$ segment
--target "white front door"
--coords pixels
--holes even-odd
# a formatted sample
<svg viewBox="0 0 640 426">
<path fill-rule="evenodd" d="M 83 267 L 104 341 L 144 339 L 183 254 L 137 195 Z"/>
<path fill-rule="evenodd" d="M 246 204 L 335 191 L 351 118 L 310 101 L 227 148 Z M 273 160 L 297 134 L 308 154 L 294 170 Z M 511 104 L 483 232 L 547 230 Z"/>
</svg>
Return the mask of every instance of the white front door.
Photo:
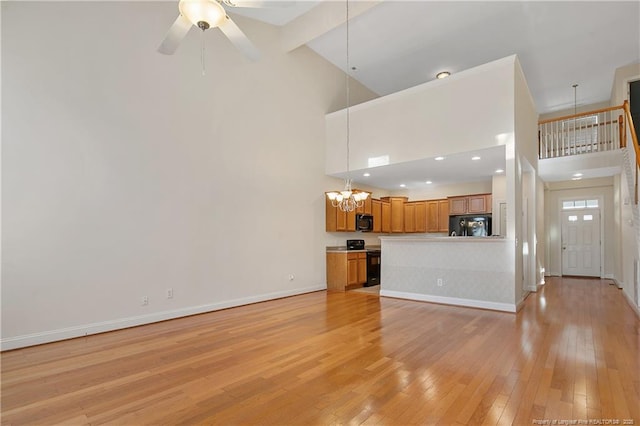
<svg viewBox="0 0 640 426">
<path fill-rule="evenodd" d="M 600 266 L 601 262 L 600 255 L 600 213 L 598 209 L 586 209 L 580 210 L 563 211 L 562 232 L 562 275 L 588 276 L 601 277 Z"/>
</svg>

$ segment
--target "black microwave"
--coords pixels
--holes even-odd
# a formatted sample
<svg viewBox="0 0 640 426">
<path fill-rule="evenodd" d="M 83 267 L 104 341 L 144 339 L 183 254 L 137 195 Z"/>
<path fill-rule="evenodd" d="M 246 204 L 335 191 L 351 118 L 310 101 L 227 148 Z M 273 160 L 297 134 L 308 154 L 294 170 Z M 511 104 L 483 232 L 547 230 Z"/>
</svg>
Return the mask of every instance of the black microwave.
<svg viewBox="0 0 640 426">
<path fill-rule="evenodd" d="M 355 227 L 357 231 L 369 232 L 373 230 L 373 216 L 369 214 L 356 214 L 355 223 Z"/>
</svg>

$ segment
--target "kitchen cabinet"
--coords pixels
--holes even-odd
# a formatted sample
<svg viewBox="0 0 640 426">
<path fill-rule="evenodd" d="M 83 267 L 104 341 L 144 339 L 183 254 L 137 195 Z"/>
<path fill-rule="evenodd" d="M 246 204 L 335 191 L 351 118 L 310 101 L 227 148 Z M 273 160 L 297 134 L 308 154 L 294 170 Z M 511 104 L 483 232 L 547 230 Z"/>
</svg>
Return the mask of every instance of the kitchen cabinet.
<svg viewBox="0 0 640 426">
<path fill-rule="evenodd" d="M 364 202 L 362 207 L 358 207 L 356 210 L 356 213 L 365 214 L 372 214 L 372 202 L 371 193 Z"/>
<path fill-rule="evenodd" d="M 468 197 L 465 196 L 461 197 L 449 197 L 448 202 L 449 200 L 449 215 L 461 215 L 467 213 L 467 207 Z"/>
<path fill-rule="evenodd" d="M 415 227 L 415 213 L 416 209 L 415 203 L 404 203 L 404 233 L 411 233 L 416 232 Z"/>
<path fill-rule="evenodd" d="M 407 197 L 385 197 L 381 199 L 390 203 L 390 233 L 404 233 L 404 206 L 408 199 Z"/>
<path fill-rule="evenodd" d="M 427 232 L 443 232 L 448 233 L 449 209 L 450 211 L 449 202 L 451 200 L 443 199 L 438 200 L 430 200 L 426 202 L 427 228 Z"/>
<path fill-rule="evenodd" d="M 378 233 L 382 232 L 382 201 L 377 199 L 371 200 L 372 208 L 371 207 L 373 219 L 373 232 Z"/>
<path fill-rule="evenodd" d="M 448 215 L 449 207 L 449 203 L 448 199 L 438 200 L 438 208 L 439 212 L 438 217 L 438 232 L 448 233 L 449 227 L 449 213 Z"/>
<path fill-rule="evenodd" d="M 344 291 L 353 288 L 361 287 L 367 280 L 366 270 L 367 264 L 366 252 L 328 252 L 326 255 L 326 264 L 327 290 L 333 290 Z"/>
<path fill-rule="evenodd" d="M 408 202 L 404 204 L 404 233 L 422 233 L 427 232 L 427 201 L 416 201 L 414 202 Z"/>
<path fill-rule="evenodd" d="M 355 232 L 356 229 L 355 218 L 356 213 L 363 213 L 372 214 L 372 201 L 370 195 L 365 201 L 363 206 L 352 212 L 345 212 L 336 207 L 333 207 L 331 201 L 327 198 L 325 193 L 325 214 L 326 232 Z"/>
<path fill-rule="evenodd" d="M 382 233 L 391 233 L 391 206 L 389 202 L 381 199 L 381 212 L 382 210 L 381 217 L 382 217 L 381 230 Z"/>
<path fill-rule="evenodd" d="M 427 201 L 418 201 L 414 202 L 415 206 L 415 232 L 420 233 L 427 232 Z"/>
<path fill-rule="evenodd" d="M 472 214 L 483 213 L 492 213 L 492 194 L 478 194 L 476 195 L 470 195 L 468 202 L 468 213 Z"/>
<path fill-rule="evenodd" d="M 476 194 L 472 195 L 451 197 L 448 198 L 449 202 L 449 214 L 452 215 L 477 214 L 482 214 L 491 213 L 492 208 L 491 204 L 491 194 Z"/>
</svg>

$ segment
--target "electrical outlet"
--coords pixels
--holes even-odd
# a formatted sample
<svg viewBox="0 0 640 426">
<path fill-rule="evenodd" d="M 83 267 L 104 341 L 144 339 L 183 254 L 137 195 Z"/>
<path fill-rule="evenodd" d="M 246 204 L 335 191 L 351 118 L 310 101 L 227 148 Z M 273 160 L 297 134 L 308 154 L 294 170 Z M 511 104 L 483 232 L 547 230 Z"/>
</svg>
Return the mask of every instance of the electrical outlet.
<svg viewBox="0 0 640 426">
<path fill-rule="evenodd" d="M 166 297 L 169 299 L 173 298 L 173 290 L 172 288 L 168 288 L 166 291 Z"/>
<path fill-rule="evenodd" d="M 141 305 L 144 306 L 148 305 L 149 304 L 149 300 L 148 296 L 143 296 L 141 300 Z"/>
<path fill-rule="evenodd" d="M 437 281 L 437 286 L 441 286 L 439 287 L 443 286 L 443 280 L 442 278 L 438 278 Z"/>
</svg>

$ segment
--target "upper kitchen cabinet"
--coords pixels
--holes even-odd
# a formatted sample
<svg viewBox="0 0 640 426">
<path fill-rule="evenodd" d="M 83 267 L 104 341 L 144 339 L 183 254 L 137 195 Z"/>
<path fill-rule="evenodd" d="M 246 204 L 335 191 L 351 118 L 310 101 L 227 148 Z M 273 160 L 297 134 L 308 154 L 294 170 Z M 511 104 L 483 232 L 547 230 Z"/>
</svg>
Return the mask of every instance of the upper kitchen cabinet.
<svg viewBox="0 0 640 426">
<path fill-rule="evenodd" d="M 464 196 L 460 197 L 449 197 L 448 201 L 449 209 L 449 215 L 457 215 L 466 214 L 467 212 L 468 197 Z"/>
<path fill-rule="evenodd" d="M 382 201 L 374 198 L 371 202 L 372 206 L 371 211 L 372 209 L 373 223 L 373 232 L 378 233 L 382 232 Z"/>
<path fill-rule="evenodd" d="M 385 200 L 381 200 L 381 232 L 386 233 L 391 233 L 391 206 L 390 202 Z"/>
<path fill-rule="evenodd" d="M 427 232 L 427 201 L 417 201 L 413 202 L 407 202 L 404 206 L 404 232 L 409 233 L 422 233 Z"/>
<path fill-rule="evenodd" d="M 449 214 L 452 215 L 477 214 L 481 214 L 491 213 L 492 209 L 491 194 L 475 194 L 473 195 L 450 197 L 448 198 L 449 204 Z"/>
<path fill-rule="evenodd" d="M 390 228 L 389 232 L 394 233 L 401 233 L 405 232 L 404 222 L 405 208 L 405 204 L 409 199 L 406 197 L 385 197 L 381 200 L 388 202 L 390 206 Z"/>
<path fill-rule="evenodd" d="M 481 213 L 492 213 L 492 194 L 479 194 L 477 195 L 470 195 L 468 202 L 468 213 L 472 214 Z"/>
<path fill-rule="evenodd" d="M 426 220 L 427 232 L 443 232 L 448 233 L 449 222 L 449 200 L 445 199 L 438 200 L 430 200 L 426 202 Z"/>
<path fill-rule="evenodd" d="M 372 206 L 373 226 L 373 232 L 378 233 L 391 233 L 391 205 L 388 201 L 377 199 L 371 199 Z"/>
</svg>

